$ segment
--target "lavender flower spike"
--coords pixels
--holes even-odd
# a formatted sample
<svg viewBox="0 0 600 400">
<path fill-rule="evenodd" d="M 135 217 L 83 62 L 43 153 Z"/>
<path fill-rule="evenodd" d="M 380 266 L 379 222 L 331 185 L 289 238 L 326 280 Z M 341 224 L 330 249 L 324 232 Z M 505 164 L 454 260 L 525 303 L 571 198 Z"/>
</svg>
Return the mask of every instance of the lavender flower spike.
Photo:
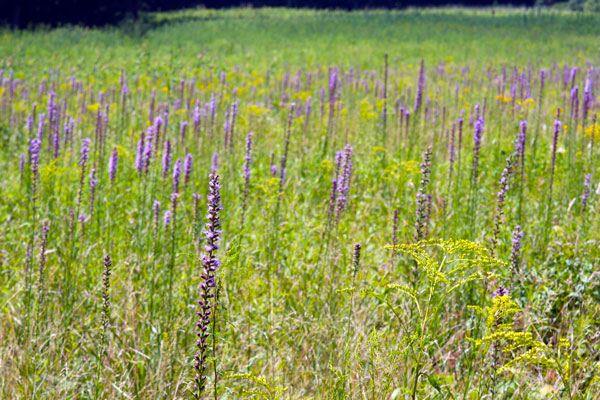
<svg viewBox="0 0 600 400">
<path fill-rule="evenodd" d="M 428 203 L 426 191 L 430 181 L 431 165 L 431 146 L 429 146 L 423 155 L 423 162 L 420 164 L 422 177 L 416 198 L 416 203 L 417 207 L 416 212 L 416 219 L 415 226 L 416 230 L 415 237 L 415 241 L 417 242 L 425 238 L 425 231 L 427 216 L 427 203 Z"/>
<path fill-rule="evenodd" d="M 582 195 L 582 213 L 585 212 L 587 206 L 588 200 L 590 194 L 591 178 L 591 174 L 589 173 L 585 175 L 584 187 L 584 191 Z"/>
<path fill-rule="evenodd" d="M 423 94 L 425 86 L 425 69 L 424 60 L 421 60 L 418 82 L 415 100 L 414 112 L 416 112 L 420 109 L 422 104 Z"/>
<path fill-rule="evenodd" d="M 219 175 L 210 174 L 209 179 L 208 210 L 207 221 L 204 233 L 206 244 L 204 253 L 201 258 L 203 266 L 202 281 L 200 285 L 200 297 L 198 304 L 196 331 L 197 341 L 194 367 L 196 371 L 194 394 L 195 399 L 201 399 L 206 387 L 206 382 L 207 378 L 205 374 L 207 366 L 207 361 L 209 350 L 208 346 L 209 328 L 213 320 L 212 311 L 212 298 L 215 296 L 212 289 L 216 287 L 215 278 L 215 273 L 220 264 L 220 262 L 216 255 L 218 249 L 221 230 L 219 212 L 222 208 L 221 203 Z"/>
<path fill-rule="evenodd" d="M 109 180 L 113 183 L 116 177 L 118 165 L 118 152 L 116 146 L 115 146 L 111 154 L 111 156 L 109 160 L 108 169 Z"/>
<path fill-rule="evenodd" d="M 189 153 L 187 153 L 184 162 L 183 171 L 184 169 L 184 187 L 187 187 L 192 170 L 192 155 Z"/>
<path fill-rule="evenodd" d="M 523 237 L 523 233 L 521 230 L 521 226 L 517 225 L 515 229 L 512 233 L 512 250 L 510 258 L 510 266 L 511 272 L 518 272 L 519 268 L 519 264 L 521 252 L 521 241 Z"/>
<path fill-rule="evenodd" d="M 166 140 L 164 149 L 163 160 L 163 179 L 165 179 L 168 173 L 170 168 L 171 158 L 171 144 L 170 140 Z"/>
<path fill-rule="evenodd" d="M 82 140 L 82 146 L 80 152 L 80 161 L 79 165 L 84 169 L 89 159 L 89 144 L 91 143 L 91 139 L 87 138 L 86 138 Z"/>
<path fill-rule="evenodd" d="M 164 215 L 163 220 L 165 228 L 166 229 L 167 229 L 171 222 L 171 212 L 170 210 L 166 210 Z"/>
<path fill-rule="evenodd" d="M 31 169 L 34 177 L 36 177 L 38 172 L 39 164 L 39 155 L 41 143 L 41 139 L 35 138 L 30 141 L 28 150 L 31 162 Z"/>
<path fill-rule="evenodd" d="M 182 163 L 181 159 L 177 159 L 173 169 L 173 176 L 172 174 L 173 182 L 173 191 L 174 193 L 178 193 L 181 176 L 182 168 Z"/>
</svg>

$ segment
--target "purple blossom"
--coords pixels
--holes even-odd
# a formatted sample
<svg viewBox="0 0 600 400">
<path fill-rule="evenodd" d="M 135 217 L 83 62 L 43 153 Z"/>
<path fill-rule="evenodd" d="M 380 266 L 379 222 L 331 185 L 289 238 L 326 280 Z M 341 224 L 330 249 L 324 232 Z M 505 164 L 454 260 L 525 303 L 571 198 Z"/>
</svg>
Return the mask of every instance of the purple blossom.
<svg viewBox="0 0 600 400">
<path fill-rule="evenodd" d="M 173 192 L 176 193 L 178 192 L 179 188 L 180 181 L 182 169 L 182 163 L 181 159 L 177 159 L 174 166 L 173 171 L 172 177 L 173 185 Z"/>
<path fill-rule="evenodd" d="M 139 139 L 138 143 L 135 162 L 136 164 L 136 171 L 141 175 L 144 170 L 144 144 L 143 140 Z"/>
<path fill-rule="evenodd" d="M 589 75 L 585 82 L 583 100 L 583 114 L 584 122 L 587 117 L 588 113 L 591 108 L 593 104 L 593 95 L 592 91 L 593 83 L 592 79 L 591 74 Z"/>
<path fill-rule="evenodd" d="M 45 115 L 44 113 L 40 113 L 38 123 L 38 131 L 37 136 L 40 141 L 43 139 L 45 128 Z"/>
<path fill-rule="evenodd" d="M 478 169 L 480 150 L 484 121 L 482 117 L 480 117 L 475 121 L 474 128 L 474 144 L 473 151 L 472 174 L 472 183 L 474 186 L 477 182 L 478 174 Z"/>
<path fill-rule="evenodd" d="M 189 153 L 187 153 L 185 158 L 184 160 L 184 164 L 183 168 L 184 170 L 184 187 L 187 187 L 191 174 L 192 170 L 192 155 Z"/>
<path fill-rule="evenodd" d="M 519 265 L 521 253 L 521 241 L 523 237 L 523 233 L 521 230 L 521 226 L 517 225 L 515 229 L 512 233 L 512 250 L 510 258 L 510 268 L 513 273 L 519 271 Z"/>
<path fill-rule="evenodd" d="M 421 171 L 421 178 L 419 188 L 416 197 L 416 210 L 415 233 L 415 243 L 425 238 L 425 232 L 427 216 L 427 209 L 428 197 L 426 193 L 430 181 L 431 167 L 431 146 L 429 146 L 423 155 L 423 160 L 420 165 Z"/>
<path fill-rule="evenodd" d="M 199 105 L 196 105 L 194 109 L 193 114 L 194 132 L 197 133 L 201 122 L 201 113 Z"/>
<path fill-rule="evenodd" d="M 183 143 L 185 140 L 186 128 L 187 130 L 188 123 L 187 121 L 183 121 L 180 125 L 180 132 L 181 142 Z"/>
<path fill-rule="evenodd" d="M 247 135 L 246 142 L 246 152 L 244 158 L 245 162 L 244 163 L 243 170 L 244 178 L 245 180 L 249 179 L 250 175 L 250 165 L 252 157 L 252 149 L 253 133 L 251 132 Z"/>
<path fill-rule="evenodd" d="M 143 171 L 147 173 L 149 168 L 153 153 L 153 144 L 154 128 L 149 127 L 147 131 L 143 140 L 143 146 L 142 165 Z"/>
<path fill-rule="evenodd" d="M 426 81 L 424 60 L 422 58 L 420 66 L 417 88 L 415 100 L 414 112 L 417 112 L 421 107 L 422 103 L 423 95 L 425 88 Z"/>
<path fill-rule="evenodd" d="M 168 139 L 165 143 L 163 157 L 163 170 L 162 174 L 164 180 L 165 179 L 170 169 L 171 157 L 171 143 Z"/>
<path fill-rule="evenodd" d="M 500 285 L 492 294 L 493 298 L 508 296 L 509 292 L 508 289 L 507 289 Z"/>
<path fill-rule="evenodd" d="M 588 200 L 590 193 L 591 179 L 591 175 L 592 174 L 588 173 L 585 175 L 584 186 L 584 190 L 582 196 L 582 213 L 585 212 L 587 206 Z"/>
<path fill-rule="evenodd" d="M 222 209 L 221 202 L 219 176 L 211 173 L 209 179 L 208 210 L 207 221 L 204 232 L 206 244 L 201 259 L 203 267 L 203 271 L 201 276 L 202 282 L 200 285 L 200 298 L 198 301 L 196 332 L 197 339 L 196 344 L 197 349 L 194 366 L 196 373 L 194 380 L 195 384 L 194 397 L 200 399 L 206 387 L 206 375 L 207 359 L 209 351 L 208 342 L 210 324 L 214 322 L 212 312 L 212 299 L 215 295 L 212 289 L 216 287 L 215 277 L 217 268 L 221 265 L 216 253 L 219 248 L 219 243 L 221 231 L 221 227 L 219 213 Z"/>
<path fill-rule="evenodd" d="M 118 154 L 117 147 L 115 146 L 112 151 L 108 166 L 108 173 L 110 181 L 112 182 L 115 180 L 117 172 L 118 164 Z"/>
<path fill-rule="evenodd" d="M 523 166 L 524 155 L 526 140 L 526 135 L 528 124 L 526 120 L 524 120 L 520 122 L 519 127 L 520 127 L 517 139 L 516 148 L 516 152 L 521 160 L 522 160 L 522 164 Z"/>
<path fill-rule="evenodd" d="M 167 229 L 171 222 L 171 212 L 170 210 L 166 210 L 164 214 L 163 221 L 165 229 Z"/>
<path fill-rule="evenodd" d="M 339 221 L 340 215 L 346 208 L 350 188 L 350 184 L 353 168 L 352 157 L 353 149 L 350 145 L 346 145 L 339 161 L 340 172 L 338 181 L 336 185 L 337 194 L 336 201 L 337 205 L 336 220 L 336 225 Z"/>
<path fill-rule="evenodd" d="M 80 160 L 79 165 L 81 166 L 82 170 L 84 170 L 89 159 L 89 144 L 91 143 L 91 139 L 87 138 L 82 139 L 82 144 L 80 152 Z"/>
<path fill-rule="evenodd" d="M 499 185 L 499 189 L 496 196 L 497 200 L 496 214 L 494 224 L 493 234 L 491 247 L 490 249 L 493 257 L 495 251 L 502 222 L 502 218 L 504 214 L 503 210 L 505 202 L 507 192 L 509 188 L 508 181 L 513 169 L 513 161 L 512 156 L 506 159 L 506 165 L 502 173 Z"/>
<path fill-rule="evenodd" d="M 60 135 L 58 131 L 56 131 L 53 135 L 53 154 L 54 158 L 58 158 L 58 157 L 60 154 Z"/>
<path fill-rule="evenodd" d="M 32 138 L 30 142 L 28 151 L 31 164 L 31 170 L 35 178 L 37 176 L 39 165 L 39 156 L 41 141 L 39 138 Z"/>
<path fill-rule="evenodd" d="M 577 67 L 573 67 L 571 70 L 570 75 L 571 86 L 572 88 L 575 84 L 575 81 L 578 68 Z"/>
<path fill-rule="evenodd" d="M 579 88 L 578 86 L 574 86 L 571 90 L 570 94 L 571 104 L 571 118 L 577 118 L 579 113 L 579 101 L 578 92 Z"/>
</svg>

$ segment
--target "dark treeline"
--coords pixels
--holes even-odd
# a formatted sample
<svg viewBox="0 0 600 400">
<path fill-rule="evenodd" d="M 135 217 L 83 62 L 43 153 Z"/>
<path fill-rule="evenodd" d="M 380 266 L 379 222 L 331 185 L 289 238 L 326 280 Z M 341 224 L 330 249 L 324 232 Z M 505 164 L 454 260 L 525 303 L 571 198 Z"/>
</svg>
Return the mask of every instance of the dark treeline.
<svg viewBox="0 0 600 400">
<path fill-rule="evenodd" d="M 41 24 L 54 26 L 65 24 L 80 24 L 93 26 L 116 23 L 128 18 L 135 19 L 143 12 L 152 11 L 170 10 L 203 6 L 209 8 L 220 8 L 251 5 L 255 7 L 274 6 L 318 8 L 360 9 L 367 8 L 402 8 L 412 6 L 434 6 L 453 5 L 476 6 L 503 5 L 533 5 L 534 0 L 513 0 L 507 1 L 471 0 L 317 0 L 2 0 L 0 4 L 0 24 L 6 24 L 16 28 L 25 28 Z"/>
</svg>

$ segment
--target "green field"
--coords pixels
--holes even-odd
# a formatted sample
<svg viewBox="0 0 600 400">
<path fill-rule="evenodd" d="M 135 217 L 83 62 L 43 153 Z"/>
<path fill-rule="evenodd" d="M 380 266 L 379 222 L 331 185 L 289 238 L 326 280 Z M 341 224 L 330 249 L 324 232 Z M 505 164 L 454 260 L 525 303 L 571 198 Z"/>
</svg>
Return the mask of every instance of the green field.
<svg viewBox="0 0 600 400">
<path fill-rule="evenodd" d="M 598 110 L 600 103 L 600 15 L 525 9 L 411 9 L 403 11 L 329 11 L 244 8 L 218 11 L 202 9 L 153 14 L 109 28 L 41 27 L 27 31 L 0 30 L 0 399 L 597 399 L 600 395 L 600 168 Z M 198 328 L 205 346 L 196 344 Z"/>
</svg>

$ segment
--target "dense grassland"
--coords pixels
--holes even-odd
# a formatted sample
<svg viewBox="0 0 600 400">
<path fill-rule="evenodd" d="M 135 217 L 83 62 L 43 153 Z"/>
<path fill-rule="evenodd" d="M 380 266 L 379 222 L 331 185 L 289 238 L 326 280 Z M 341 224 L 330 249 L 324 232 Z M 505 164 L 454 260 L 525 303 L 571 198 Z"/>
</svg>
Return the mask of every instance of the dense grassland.
<svg viewBox="0 0 600 400">
<path fill-rule="evenodd" d="M 346 12 L 275 9 L 238 9 L 221 11 L 197 10 L 148 16 L 144 22 L 103 29 L 66 28 L 0 33 L 0 399 L 171 399 L 176 398 L 267 399 L 597 399 L 600 395 L 600 305 L 599 128 L 596 123 L 600 89 L 600 18 L 595 15 L 501 9 L 495 11 L 462 9 Z"/>
</svg>

